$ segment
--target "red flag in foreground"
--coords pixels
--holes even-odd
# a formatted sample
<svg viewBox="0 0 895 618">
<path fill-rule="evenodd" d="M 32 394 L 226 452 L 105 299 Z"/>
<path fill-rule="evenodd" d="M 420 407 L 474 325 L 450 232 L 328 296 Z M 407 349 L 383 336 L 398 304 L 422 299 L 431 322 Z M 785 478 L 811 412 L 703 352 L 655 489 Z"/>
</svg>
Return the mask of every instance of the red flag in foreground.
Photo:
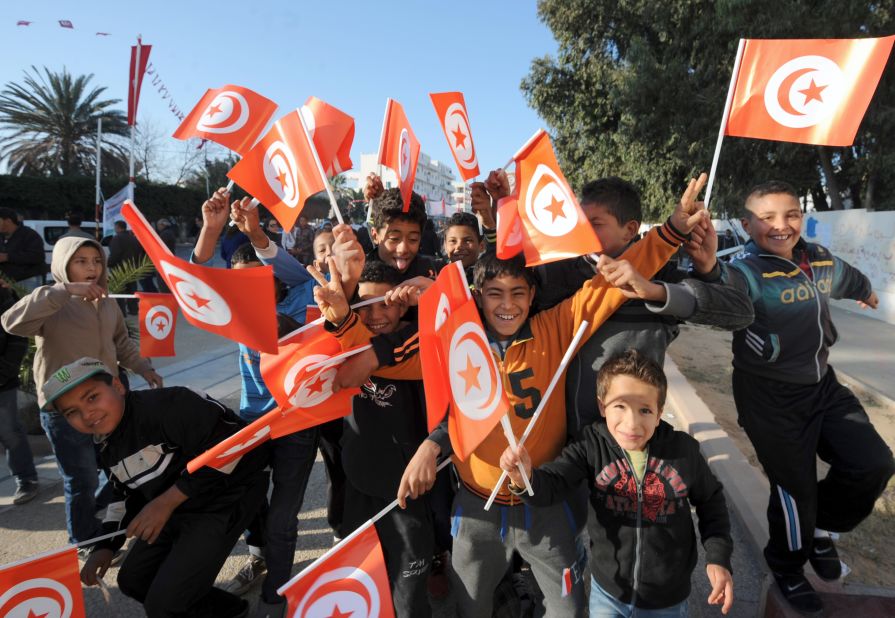
<svg viewBox="0 0 895 618">
<path fill-rule="evenodd" d="M 338 617 L 345 618 L 395 618 L 388 577 L 381 545 L 376 529 L 372 522 L 368 522 L 360 532 L 339 544 L 321 561 L 314 563 L 276 591 L 288 599 L 288 615 L 298 618 Z"/>
<path fill-rule="evenodd" d="M 517 199 L 515 195 L 511 195 L 498 200 L 496 215 L 497 233 L 496 254 L 499 259 L 509 259 L 523 251 L 523 234 L 522 223 L 519 216 Z"/>
<path fill-rule="evenodd" d="M 430 97 L 440 121 L 444 133 L 462 178 L 466 181 L 479 175 L 479 168 L 475 149 L 472 138 L 468 115 L 463 94 L 459 92 L 448 92 L 444 93 L 430 93 Z"/>
<path fill-rule="evenodd" d="M 405 213 L 409 210 L 410 202 L 420 150 L 420 144 L 411 127 L 401 104 L 388 98 L 378 154 L 378 163 L 390 168 L 396 173 L 402 198 Z"/>
<path fill-rule="evenodd" d="M 8 618 L 55 617 L 82 618 L 86 616 L 79 574 L 79 567 L 76 548 L 71 547 L 54 554 L 0 570 L 0 616 Z"/>
<path fill-rule="evenodd" d="M 227 175 L 271 211 L 285 230 L 291 230 L 307 199 L 314 194 L 325 190 L 325 179 L 321 176 L 312 151 L 313 146 L 303 128 L 297 111 L 293 111 L 278 120 L 267 134 L 262 137 L 230 171 Z"/>
<path fill-rule="evenodd" d="M 746 40 L 726 129 L 726 135 L 782 141 L 837 146 L 851 145 L 888 60 L 895 36 L 880 38 L 854 39 L 832 39 Z"/>
<path fill-rule="evenodd" d="M 208 90 L 175 131 L 173 137 L 183 140 L 198 137 L 215 142 L 243 155 L 249 150 L 277 108 L 277 104 L 247 88 L 235 85 L 226 85 L 221 88 Z"/>
<path fill-rule="evenodd" d="M 140 355 L 146 358 L 172 356 L 176 355 L 174 346 L 177 311 L 177 302 L 173 294 L 164 294 L 136 292 L 139 301 Z"/>
<path fill-rule="evenodd" d="M 137 45 L 131 47 L 130 69 L 129 76 L 128 99 L 128 111 L 127 122 L 129 126 L 134 126 L 136 122 L 137 109 L 140 95 L 143 78 L 146 70 L 151 49 L 151 45 L 143 45 L 139 37 Z M 70 29 L 71 27 L 71 22 L 67 22 Z"/>
<path fill-rule="evenodd" d="M 355 131 L 355 124 L 354 119 L 337 108 L 315 97 L 311 96 L 300 109 L 301 113 L 318 154 L 327 177 L 332 177 L 351 168 L 350 150 L 352 145 Z"/>
<path fill-rule="evenodd" d="M 443 358 L 440 342 L 437 333 L 452 312 L 465 303 L 471 298 L 462 262 L 456 261 L 443 268 L 434 283 L 422 295 L 419 300 L 419 324 L 420 358 L 422 373 L 426 378 L 424 385 L 428 419 L 428 426 L 430 432 L 441 422 L 450 402 L 450 386 L 443 369 L 446 365 Z"/>
<path fill-rule="evenodd" d="M 173 255 L 132 202 L 127 201 L 122 208 L 123 216 L 173 294 L 186 319 L 195 326 L 262 351 L 273 351 L 277 349 L 277 331 L 275 295 L 272 266 L 235 270 L 212 268 L 194 264 Z"/>
<path fill-rule="evenodd" d="M 536 138 L 524 147 L 516 159 L 516 175 L 518 212 L 524 228 L 523 247 L 527 265 L 532 266 L 601 251 L 600 243 L 592 227 L 586 218 L 559 167 L 547 133 L 540 131 Z"/>
</svg>

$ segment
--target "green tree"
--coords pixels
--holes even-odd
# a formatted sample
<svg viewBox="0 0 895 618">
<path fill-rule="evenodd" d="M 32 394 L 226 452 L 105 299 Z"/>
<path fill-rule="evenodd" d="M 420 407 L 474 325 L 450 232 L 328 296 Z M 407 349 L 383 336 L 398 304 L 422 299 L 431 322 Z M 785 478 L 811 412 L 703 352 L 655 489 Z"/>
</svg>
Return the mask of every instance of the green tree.
<svg viewBox="0 0 895 618">
<path fill-rule="evenodd" d="M 42 72 L 32 65 L 30 73 L 26 70 L 22 83 L 9 82 L 0 94 L 0 125 L 5 131 L 0 149 L 0 158 L 6 158 L 11 174 L 52 176 L 88 175 L 95 174 L 95 158 L 97 119 L 103 118 L 103 142 L 102 165 L 104 174 L 108 176 L 127 176 L 128 154 L 120 138 L 128 133 L 125 113 L 111 108 L 120 100 L 102 98 L 106 87 L 91 87 L 92 74 L 73 77 L 65 68 L 60 74 L 44 67 Z"/>
<path fill-rule="evenodd" d="M 689 176 L 710 166 L 739 38 L 845 38 L 888 34 L 895 30 L 895 0 L 868 3 L 855 0 L 820 0 L 811 4 L 789 0 L 567 0 L 539 0 L 538 9 L 541 20 L 551 29 L 558 44 L 558 54 L 535 59 L 521 87 L 529 103 L 549 124 L 558 156 L 573 187 L 600 176 L 617 175 L 633 181 L 642 191 L 646 217 L 656 219 L 669 211 Z M 895 131 L 895 76 L 885 74 L 852 148 L 829 148 L 738 138 L 725 138 L 713 193 L 713 212 L 734 212 L 749 186 L 765 179 L 780 178 L 792 182 L 803 196 L 811 195 L 817 208 L 841 205 L 841 197 L 850 198 L 855 205 L 895 209 L 895 161 L 884 151 L 884 138 Z"/>
</svg>

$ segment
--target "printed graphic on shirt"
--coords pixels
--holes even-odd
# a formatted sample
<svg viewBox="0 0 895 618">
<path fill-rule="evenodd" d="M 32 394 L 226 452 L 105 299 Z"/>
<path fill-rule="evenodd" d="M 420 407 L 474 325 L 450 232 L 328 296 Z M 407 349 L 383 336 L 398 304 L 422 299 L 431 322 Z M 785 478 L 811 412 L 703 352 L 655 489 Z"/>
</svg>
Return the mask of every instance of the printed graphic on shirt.
<svg viewBox="0 0 895 618">
<path fill-rule="evenodd" d="M 396 391 L 396 387 L 393 383 L 380 387 L 369 379 L 361 388 L 360 397 L 371 401 L 380 407 L 391 407 L 393 404 L 389 401 Z"/>
<path fill-rule="evenodd" d="M 677 470 L 663 459 L 650 456 L 645 469 L 642 484 L 642 516 L 644 520 L 656 523 L 665 523 L 668 517 L 683 508 L 689 508 L 687 504 L 688 488 Z M 617 515 L 636 521 L 638 508 L 638 486 L 635 476 L 626 459 L 618 459 L 605 466 L 595 477 L 595 484 L 599 497 L 604 503 L 605 507 Z"/>
</svg>

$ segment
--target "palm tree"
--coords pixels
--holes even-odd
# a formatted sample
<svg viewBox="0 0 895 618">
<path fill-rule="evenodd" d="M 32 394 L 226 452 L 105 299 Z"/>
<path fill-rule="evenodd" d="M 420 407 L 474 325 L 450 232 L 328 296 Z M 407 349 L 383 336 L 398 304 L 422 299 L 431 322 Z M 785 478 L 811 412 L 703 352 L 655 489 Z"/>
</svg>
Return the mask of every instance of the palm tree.
<svg viewBox="0 0 895 618">
<path fill-rule="evenodd" d="M 0 140 L 0 159 L 6 159 L 10 173 L 17 174 L 60 176 L 73 175 L 89 175 L 95 173 L 95 154 L 97 119 L 103 117 L 103 144 L 102 163 L 104 175 L 117 176 L 127 175 L 127 151 L 122 141 L 114 136 L 126 136 L 129 131 L 124 112 L 110 108 L 119 103 L 119 99 L 101 99 L 106 87 L 89 87 L 93 74 L 74 77 L 65 69 L 59 74 L 44 67 L 43 74 L 32 65 L 32 72 L 25 71 L 23 83 L 10 82 L 0 94 L 0 126 L 6 133 Z"/>
</svg>

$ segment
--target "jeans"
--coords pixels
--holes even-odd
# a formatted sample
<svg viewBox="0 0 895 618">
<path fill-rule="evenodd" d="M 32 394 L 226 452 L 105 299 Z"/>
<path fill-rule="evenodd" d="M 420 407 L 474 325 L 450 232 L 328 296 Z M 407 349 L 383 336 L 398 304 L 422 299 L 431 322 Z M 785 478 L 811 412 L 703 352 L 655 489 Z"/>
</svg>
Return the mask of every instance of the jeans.
<svg viewBox="0 0 895 618">
<path fill-rule="evenodd" d="M 95 514 L 96 510 L 95 494 L 99 484 L 96 452 L 92 435 L 81 433 L 72 428 L 62 415 L 53 412 L 41 411 L 40 416 L 41 424 L 48 437 L 54 452 L 60 474 L 63 479 L 65 501 L 66 521 L 70 542 L 75 543 L 86 540 L 98 535 L 101 528 L 100 523 Z"/>
<path fill-rule="evenodd" d="M 6 456 L 7 464 L 19 487 L 26 483 L 37 481 L 37 475 L 29 443 L 17 417 L 17 391 L 14 387 L 0 392 L 0 442 L 6 450 Z"/>
<path fill-rule="evenodd" d="M 589 618 L 686 618 L 688 614 L 688 601 L 686 600 L 679 604 L 665 608 L 657 609 L 646 609 L 638 608 L 633 605 L 623 603 L 606 592 L 600 587 L 595 579 L 591 577 L 591 589 L 589 605 Z"/>
</svg>

